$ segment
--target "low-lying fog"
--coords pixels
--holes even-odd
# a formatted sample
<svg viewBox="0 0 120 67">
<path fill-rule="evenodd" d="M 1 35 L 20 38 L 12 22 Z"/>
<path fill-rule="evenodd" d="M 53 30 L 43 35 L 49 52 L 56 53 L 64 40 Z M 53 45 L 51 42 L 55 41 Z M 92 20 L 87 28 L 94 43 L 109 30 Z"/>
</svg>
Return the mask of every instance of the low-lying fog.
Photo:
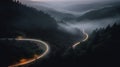
<svg viewBox="0 0 120 67">
<path fill-rule="evenodd" d="M 118 18 L 111 18 L 107 19 L 97 20 L 92 21 L 88 21 L 74 22 L 70 22 L 62 23 L 58 23 L 59 27 L 58 28 L 59 30 L 64 31 L 75 34 L 76 33 L 76 29 L 83 30 L 84 29 L 87 33 L 91 33 L 92 31 L 96 29 L 103 28 L 107 27 L 109 25 L 113 25 L 116 21 L 116 24 L 119 19 L 120 18 Z"/>
</svg>

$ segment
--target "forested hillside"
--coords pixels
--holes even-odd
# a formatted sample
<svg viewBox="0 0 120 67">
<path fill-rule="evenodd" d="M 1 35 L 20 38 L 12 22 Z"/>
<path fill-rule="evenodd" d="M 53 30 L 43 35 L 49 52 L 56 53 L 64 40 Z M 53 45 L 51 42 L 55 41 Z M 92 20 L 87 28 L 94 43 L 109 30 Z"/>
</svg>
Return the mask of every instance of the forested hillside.
<svg viewBox="0 0 120 67">
<path fill-rule="evenodd" d="M 45 12 L 39 11 L 31 7 L 29 7 L 20 3 L 19 1 L 7 0 L 2 0 L 4 1 L 0 1 L 0 34 L 0 45 L 1 51 L 0 53 L 3 55 L 0 55 L 1 62 L 0 65 L 3 67 L 5 67 L 12 63 L 15 63 L 12 61 L 17 60 L 22 57 L 22 58 L 25 57 L 33 56 L 34 52 L 36 52 L 37 47 L 33 48 L 35 49 L 35 51 L 31 48 L 36 44 L 29 43 L 27 44 L 32 44 L 29 47 L 21 43 L 17 43 L 19 44 L 12 42 L 2 41 L 1 38 L 15 38 L 19 36 L 22 36 L 27 38 L 31 38 L 40 39 L 48 43 L 51 48 L 51 54 L 49 55 L 56 55 L 57 52 L 59 56 L 61 54 L 65 51 L 65 50 L 75 42 L 81 39 L 83 34 L 80 30 L 78 30 L 76 31 L 80 33 L 74 34 L 73 34 L 63 31 L 58 30 L 58 26 L 55 20 L 49 15 L 44 13 Z M 20 45 L 20 49 L 19 47 Z M 30 49 L 28 48 L 30 47 Z M 7 59 L 4 59 L 5 58 Z"/>
<path fill-rule="evenodd" d="M 70 64 L 75 63 L 77 65 L 84 67 L 88 67 L 90 66 L 95 67 L 99 67 L 114 66 L 119 66 L 119 62 L 118 62 L 120 59 L 119 55 L 120 57 L 119 51 L 120 53 L 120 34 L 119 36 L 120 32 L 120 24 L 117 24 L 115 22 L 115 24 L 111 26 L 109 24 L 106 28 L 102 28 L 94 30 L 92 34 L 90 35 L 88 36 L 90 36 L 88 40 L 86 42 L 82 42 L 75 50 L 70 50 L 66 56 L 67 60 L 65 61 L 70 61 L 71 58 L 74 58 L 72 62 L 68 62 L 68 63 L 72 63 Z M 118 22 L 119 23 L 120 21 Z"/>
<path fill-rule="evenodd" d="M 23 32 L 25 31 L 29 32 L 27 31 L 32 31 L 36 29 L 44 29 L 49 28 L 49 29 L 53 28 L 57 28 L 54 26 L 57 26 L 56 21 L 47 14 L 44 13 L 40 11 L 37 11 L 36 9 L 29 7 L 25 5 L 23 5 L 18 1 L 13 2 L 12 0 L 3 0 L 5 1 L 1 1 L 0 4 L 0 17 L 1 15 L 0 19 L 1 17 L 0 22 L 0 31 L 3 32 L 1 31 L 6 32 L 15 32 L 16 30 L 19 31 Z"/>
<path fill-rule="evenodd" d="M 24 36 L 30 38 L 34 38 L 41 39 L 48 42 L 51 45 L 60 49 L 59 47 L 65 48 L 68 48 L 63 46 L 68 46 L 72 45 L 74 41 L 79 40 L 82 38 L 82 32 L 78 30 L 78 32 L 81 32 L 77 34 L 73 34 L 66 32 L 58 30 L 58 26 L 55 20 L 51 17 L 50 16 L 50 15 L 43 13 L 45 12 L 39 11 L 31 7 L 29 7 L 20 3 L 19 1 L 15 1 L 15 2 L 11 0 L 5 0 L 0 2 L 0 9 L 1 7 L 0 13 L 1 17 L 0 22 L 0 33 L 1 31 L 0 36 L 2 38 L 14 38 L 20 35 L 20 36 Z M 80 38 L 75 38 L 78 37 Z M 60 46 L 58 47 L 56 46 Z"/>
<path fill-rule="evenodd" d="M 97 29 L 90 35 L 89 39 L 85 42 L 81 42 L 81 44 L 77 47 L 75 48 L 77 49 L 70 49 L 65 55 L 59 56 L 57 55 L 52 58 L 50 58 L 44 61 L 44 62 L 33 64 L 31 67 L 37 66 L 36 67 L 42 66 L 44 67 L 49 65 L 50 66 L 54 67 L 58 66 L 59 67 L 63 66 L 74 67 L 74 66 L 79 67 L 77 66 L 84 67 L 102 67 L 113 66 L 111 67 L 115 66 L 119 66 L 119 62 L 118 62 L 120 59 L 120 53 L 119 55 L 120 49 L 120 34 L 119 36 L 120 32 L 120 25 L 115 23 L 115 24 L 111 26 L 109 24 L 109 26 L 105 28 Z M 64 52 L 63 53 L 64 55 Z"/>
<path fill-rule="evenodd" d="M 1 67 L 6 67 L 12 64 L 14 64 L 18 62 L 20 62 L 21 59 L 25 59 L 28 58 L 29 59 L 34 57 L 34 55 L 38 55 L 43 53 L 44 51 L 38 47 L 41 47 L 36 44 L 32 42 L 27 41 L 23 41 L 9 40 L 5 39 L 7 40 L 0 40 L 0 54 L 1 52 L 0 59 L 0 63 Z"/>
</svg>

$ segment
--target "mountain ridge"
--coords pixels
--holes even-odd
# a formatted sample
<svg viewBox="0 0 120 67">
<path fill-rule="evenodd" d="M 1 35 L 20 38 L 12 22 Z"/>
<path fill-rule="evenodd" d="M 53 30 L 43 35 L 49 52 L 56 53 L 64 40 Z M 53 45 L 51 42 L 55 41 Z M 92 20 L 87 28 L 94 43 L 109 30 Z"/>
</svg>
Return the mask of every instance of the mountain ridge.
<svg viewBox="0 0 120 67">
<path fill-rule="evenodd" d="M 118 6 L 111 6 L 98 9 L 94 10 L 92 10 L 88 12 L 77 18 L 78 21 L 87 20 L 97 20 L 102 19 L 115 17 L 119 17 L 120 15 L 120 5 Z"/>
</svg>

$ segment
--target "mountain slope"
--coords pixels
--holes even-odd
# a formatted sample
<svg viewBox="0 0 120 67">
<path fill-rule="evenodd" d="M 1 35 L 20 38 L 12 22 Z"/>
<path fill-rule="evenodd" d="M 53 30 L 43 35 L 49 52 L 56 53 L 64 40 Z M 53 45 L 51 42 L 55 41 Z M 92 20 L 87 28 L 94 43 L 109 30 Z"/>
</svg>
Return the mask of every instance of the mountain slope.
<svg viewBox="0 0 120 67">
<path fill-rule="evenodd" d="M 70 19 L 70 20 L 75 18 L 77 17 L 73 14 L 65 11 L 61 11 L 58 9 L 51 8 L 47 6 L 41 4 L 41 3 L 38 5 L 37 5 L 33 3 L 27 5 L 32 5 L 32 7 L 33 7 L 48 14 L 50 15 L 58 21 L 63 20 L 65 20 L 70 21 L 66 19 Z"/>
<path fill-rule="evenodd" d="M 0 12 L 1 18 L 0 23 L 1 21 L 0 25 L 1 25 L 0 27 L 4 27 L 2 28 L 6 29 L 4 28 L 8 29 L 12 28 L 12 27 L 21 29 L 24 28 L 22 29 L 27 30 L 29 29 L 30 31 L 31 27 L 33 29 L 39 28 L 43 28 L 44 29 L 50 27 L 48 28 L 53 28 L 57 26 L 56 21 L 51 17 L 47 14 L 46 14 L 41 11 L 37 11 L 36 9 L 28 7 L 24 5 L 23 5 L 19 2 L 12 2 L 12 0 L 9 2 L 7 0 L 3 2 L 2 1 L 0 5 L 1 9 Z"/>
<path fill-rule="evenodd" d="M 86 13 L 78 18 L 77 19 L 78 21 L 85 20 L 95 20 L 108 18 L 119 17 L 120 15 L 120 6 L 109 6 L 111 7 L 106 7 L 99 9 L 93 10 Z"/>
<path fill-rule="evenodd" d="M 70 6 L 65 7 L 65 9 L 69 10 L 69 11 L 82 12 L 88 11 L 91 10 L 100 8 L 104 6 L 108 6 L 119 5 L 120 1 L 103 1 L 105 2 L 100 2 L 88 3 L 84 4 L 83 2 L 83 4 L 79 3 L 81 4 L 77 3 L 79 4 L 74 4 Z"/>
<path fill-rule="evenodd" d="M 67 47 L 72 45 L 74 42 L 78 41 L 83 38 L 83 34 L 80 30 L 76 29 L 75 30 L 80 33 L 76 33 L 74 34 L 61 30 L 58 29 L 58 25 L 56 21 L 53 18 L 41 11 L 39 11 L 35 9 L 24 5 L 19 2 L 14 2 L 11 0 L 10 1 L 6 0 L 5 2 L 0 2 L 1 7 L 0 14 L 1 16 L 0 23 L 1 21 L 0 26 L 0 38 L 16 38 L 18 36 L 24 36 L 28 38 L 31 38 L 40 39 L 44 41 L 47 41 L 50 45 L 52 47 L 51 52 L 52 52 L 51 54 L 56 52 L 61 51 L 62 48 L 63 52 Z"/>
<path fill-rule="evenodd" d="M 118 61 L 120 60 L 120 44 L 119 46 L 120 42 L 120 34 L 119 36 L 120 32 L 119 33 L 120 29 L 120 25 L 114 24 L 114 25 L 110 27 L 109 25 L 108 27 L 104 29 L 100 29 L 96 30 L 90 35 L 89 39 L 85 42 L 81 42 L 81 44 L 77 46 L 75 50 L 71 49 L 67 54 L 65 57 L 64 55 L 60 56 L 55 56 L 46 60 L 48 62 L 37 63 L 32 65 L 31 67 L 37 67 L 41 66 L 45 67 L 49 65 L 50 66 L 55 67 L 59 65 L 60 67 L 62 66 L 75 67 L 73 66 L 78 67 L 78 66 L 81 67 L 103 67 L 112 66 L 112 67 L 116 66 L 120 66 Z"/>
</svg>

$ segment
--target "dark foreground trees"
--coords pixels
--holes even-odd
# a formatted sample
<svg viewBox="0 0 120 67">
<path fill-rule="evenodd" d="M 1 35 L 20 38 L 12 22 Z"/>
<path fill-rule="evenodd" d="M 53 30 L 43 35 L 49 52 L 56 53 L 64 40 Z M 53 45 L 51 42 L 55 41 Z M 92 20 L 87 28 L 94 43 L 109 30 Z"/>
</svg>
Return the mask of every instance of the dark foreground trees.
<svg viewBox="0 0 120 67">
<path fill-rule="evenodd" d="M 56 67 L 67 67 L 65 66 L 70 67 L 106 67 L 111 66 L 113 67 L 120 66 L 119 64 L 120 56 L 120 38 L 119 40 L 120 36 L 120 26 L 119 24 L 115 24 L 111 26 L 109 26 L 106 28 L 105 29 L 103 28 L 96 30 L 91 34 L 89 39 L 86 42 L 82 43 L 74 50 L 71 49 L 66 55 L 58 56 L 56 53 L 56 56 L 49 58 L 45 59 L 44 61 L 40 62 L 39 61 L 29 67 L 38 67 L 40 66 L 45 67 L 49 66 Z"/>
</svg>

